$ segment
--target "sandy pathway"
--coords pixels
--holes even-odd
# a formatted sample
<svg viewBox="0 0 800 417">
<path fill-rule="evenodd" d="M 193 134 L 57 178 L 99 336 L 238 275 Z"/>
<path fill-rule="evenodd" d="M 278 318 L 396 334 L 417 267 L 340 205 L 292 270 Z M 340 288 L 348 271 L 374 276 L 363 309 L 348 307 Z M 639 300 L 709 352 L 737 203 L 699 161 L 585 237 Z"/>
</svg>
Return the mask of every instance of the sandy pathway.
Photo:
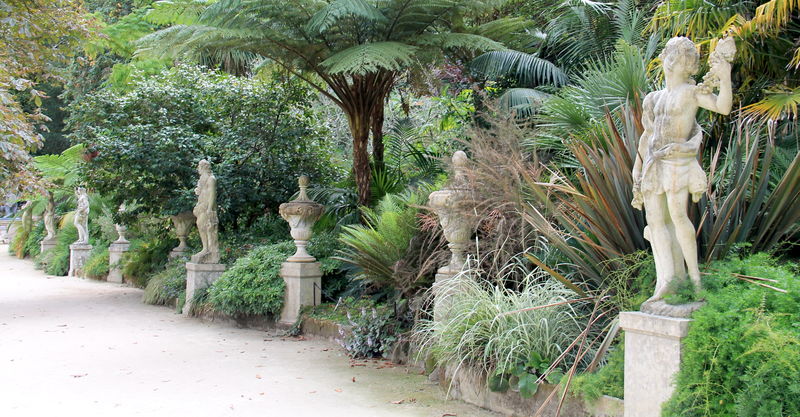
<svg viewBox="0 0 800 417">
<path fill-rule="evenodd" d="M 141 304 L 141 290 L 102 282 L 60 277 L 47 277 L 30 263 L 8 256 L 7 246 L 0 246 L 0 416 L 192 416 L 286 416 L 399 417 L 456 415 L 460 417 L 495 416 L 489 412 L 454 401 L 443 402 L 443 392 L 414 370 L 402 367 L 378 369 L 379 364 L 362 367 L 351 367 L 348 360 L 333 343 L 315 340 L 305 341 L 283 340 L 255 330 L 237 329 L 184 317 L 166 308 Z"/>
</svg>

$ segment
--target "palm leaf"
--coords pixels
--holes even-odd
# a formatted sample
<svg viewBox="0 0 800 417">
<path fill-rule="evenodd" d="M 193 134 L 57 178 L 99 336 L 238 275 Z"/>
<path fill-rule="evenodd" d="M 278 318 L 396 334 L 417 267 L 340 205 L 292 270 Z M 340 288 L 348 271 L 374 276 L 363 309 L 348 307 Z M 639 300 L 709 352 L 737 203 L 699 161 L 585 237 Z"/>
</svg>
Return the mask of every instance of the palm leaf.
<svg viewBox="0 0 800 417">
<path fill-rule="evenodd" d="M 527 118 L 531 116 L 539 110 L 545 101 L 550 95 L 539 90 L 523 88 L 512 88 L 505 91 L 499 99 L 500 108 L 506 111 L 515 112 L 518 117 Z"/>
<path fill-rule="evenodd" d="M 527 86 L 533 86 L 547 84 L 558 86 L 565 84 L 568 79 L 566 73 L 553 63 L 533 54 L 529 54 L 517 51 L 509 50 L 505 51 L 492 51 L 478 56 L 470 65 L 472 69 L 487 79 L 497 79 L 503 77 L 512 77 L 517 79 L 520 84 Z"/>
<path fill-rule="evenodd" d="M 792 119 L 797 119 L 798 115 L 798 106 L 800 103 L 800 88 L 796 88 L 791 90 L 787 89 L 780 90 L 778 89 L 768 92 L 766 97 L 760 101 L 749 105 L 742 109 L 743 114 L 748 118 L 758 121 L 773 120 L 777 120 L 785 118 Z"/>
<path fill-rule="evenodd" d="M 464 33 L 442 33 L 438 34 L 430 34 L 422 35 L 416 38 L 417 45 L 432 46 L 436 46 L 445 49 L 463 49 L 474 52 L 479 52 L 501 50 L 506 49 L 503 44 L 483 36 L 474 34 Z"/>
</svg>

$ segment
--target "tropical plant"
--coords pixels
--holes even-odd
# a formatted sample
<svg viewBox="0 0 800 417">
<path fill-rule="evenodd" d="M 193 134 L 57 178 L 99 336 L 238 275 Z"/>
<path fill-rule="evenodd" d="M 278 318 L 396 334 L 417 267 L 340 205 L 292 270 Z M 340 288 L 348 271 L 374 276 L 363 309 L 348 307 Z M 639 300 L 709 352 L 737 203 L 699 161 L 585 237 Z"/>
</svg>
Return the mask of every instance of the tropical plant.
<svg viewBox="0 0 800 417">
<path fill-rule="evenodd" d="M 405 255 L 410 243 L 418 228 L 417 221 L 418 205 L 423 202 L 421 192 L 408 192 L 402 195 L 386 195 L 379 203 L 375 209 L 363 208 L 364 224 L 345 226 L 340 235 L 340 240 L 344 247 L 339 253 L 339 259 L 354 266 L 354 279 L 362 281 L 366 287 L 374 289 L 396 289 L 402 294 L 406 294 L 414 289 L 419 283 L 414 279 L 407 282 L 397 281 L 396 270 L 397 264 Z"/>
<path fill-rule="evenodd" d="M 102 245 L 95 246 L 86 260 L 83 268 L 83 272 L 87 277 L 95 279 L 105 279 L 109 272 L 109 251 L 108 246 Z"/>
<path fill-rule="evenodd" d="M 144 291 L 142 301 L 147 304 L 162 305 L 166 305 L 179 299 L 185 295 L 186 281 L 185 258 L 176 258 L 169 261 L 163 270 L 152 276 L 148 281 Z"/>
<path fill-rule="evenodd" d="M 416 0 L 394 1 L 340 0 L 326 2 L 307 0 L 288 2 L 273 0 L 222 0 L 210 5 L 194 19 L 185 19 L 182 23 L 143 38 L 140 53 L 158 57 L 196 58 L 200 55 L 212 55 L 237 60 L 265 59 L 302 79 L 342 109 L 347 115 L 353 142 L 353 170 L 357 186 L 360 206 L 370 203 L 370 169 L 368 147 L 371 131 L 373 159 L 379 168 L 383 161 L 383 132 L 384 104 L 400 75 L 421 60 L 429 61 L 447 51 L 468 55 L 478 52 L 503 49 L 503 44 L 489 38 L 495 35 L 505 37 L 522 28 L 519 21 L 507 19 L 482 25 L 470 25 L 469 14 L 489 11 L 491 2 L 471 0 Z M 158 7 L 182 10 L 187 1 L 164 3 Z"/>
<path fill-rule="evenodd" d="M 365 308 L 361 309 L 360 314 L 354 315 L 349 312 L 347 314 L 347 321 L 350 328 L 347 332 L 340 327 L 340 338 L 339 342 L 348 354 L 354 358 L 370 358 L 386 356 L 390 353 L 397 339 L 398 323 L 394 318 L 394 312 L 386 308 L 373 308 L 369 311 Z"/>
</svg>

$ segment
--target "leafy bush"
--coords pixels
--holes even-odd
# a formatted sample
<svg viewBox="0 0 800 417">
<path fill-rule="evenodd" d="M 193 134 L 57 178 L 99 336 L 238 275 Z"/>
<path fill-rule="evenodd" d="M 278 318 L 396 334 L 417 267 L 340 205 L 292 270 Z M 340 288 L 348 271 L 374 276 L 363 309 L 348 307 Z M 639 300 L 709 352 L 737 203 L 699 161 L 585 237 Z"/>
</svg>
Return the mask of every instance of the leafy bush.
<svg viewBox="0 0 800 417">
<path fill-rule="evenodd" d="M 591 373 L 585 373 L 577 375 L 573 378 L 569 389 L 572 394 L 580 395 L 585 400 L 592 402 L 598 399 L 604 395 L 620 398 L 624 398 L 624 344 L 621 340 L 617 345 L 606 357 L 606 364 L 596 371 Z"/>
<path fill-rule="evenodd" d="M 238 259 L 208 290 L 208 300 L 214 309 L 233 316 L 264 315 L 278 315 L 283 307 L 284 282 L 279 274 L 281 265 L 296 250 L 292 241 L 284 241 L 255 248 L 247 255 Z M 309 253 L 320 261 L 323 278 L 339 273 L 340 260 L 330 258 L 339 246 L 333 234 L 329 233 L 320 233 L 313 236 L 308 247 Z"/>
<path fill-rule="evenodd" d="M 582 321 L 583 316 L 580 303 L 552 304 L 575 300 L 576 294 L 554 280 L 543 280 L 531 273 L 525 279 L 520 291 L 511 290 L 499 285 L 493 285 L 478 280 L 476 271 L 468 270 L 453 278 L 434 284 L 431 296 L 439 303 L 437 309 L 442 315 L 435 320 L 421 320 L 416 324 L 415 335 L 424 351 L 430 353 L 437 362 L 459 366 L 468 365 L 479 368 L 488 376 L 510 374 L 521 365 L 526 367 L 534 351 L 543 362 L 551 363 L 579 336 L 586 326 Z M 538 306 L 548 307 L 524 311 Z"/>
<path fill-rule="evenodd" d="M 793 265 L 780 265 L 774 258 L 762 253 L 743 258 L 733 258 L 713 263 L 710 269 L 713 273 L 704 280 L 706 305 L 693 314 L 694 321 L 684 342 L 684 352 L 674 395 L 664 407 L 664 416 L 733 416 L 771 417 L 800 415 L 800 296 L 800 276 L 792 272 Z M 773 282 L 755 281 L 784 289 L 788 293 L 783 293 L 741 280 L 741 275 L 776 280 Z"/>
<path fill-rule="evenodd" d="M 47 233 L 45 229 L 44 222 L 40 221 L 33 226 L 24 243 L 23 250 L 23 256 L 27 257 L 28 256 L 34 257 L 38 256 L 41 250 L 40 242 L 43 240 Z"/>
<path fill-rule="evenodd" d="M 150 278 L 145 288 L 143 296 L 143 302 L 148 304 L 159 305 L 165 305 L 169 304 L 185 295 L 186 281 L 185 259 L 181 258 L 176 258 L 168 262 L 164 270 L 157 273 Z"/>
<path fill-rule="evenodd" d="M 109 250 L 108 246 L 102 245 L 96 245 L 91 252 L 89 256 L 86 260 L 83 269 L 85 275 L 90 278 L 97 279 L 103 279 L 108 275 L 110 266 L 109 263 Z"/>
<path fill-rule="evenodd" d="M 283 299 L 285 284 L 279 273 L 281 264 L 296 250 L 292 241 L 278 243 L 259 247 L 250 252 L 247 256 L 240 258 L 211 285 L 208 292 L 208 299 L 214 309 L 233 316 L 264 315 L 278 315 L 283 307 Z"/>
<path fill-rule="evenodd" d="M 66 223 L 59 231 L 56 238 L 57 242 L 56 246 L 45 254 L 46 262 L 41 262 L 46 265 L 45 272 L 50 275 L 65 276 L 69 272 L 70 251 L 69 246 L 78 239 L 78 231 L 72 223 Z"/>
<path fill-rule="evenodd" d="M 143 239 L 131 241 L 130 250 L 124 254 L 121 261 L 122 265 L 122 273 L 125 278 L 132 281 L 137 287 L 146 287 L 147 282 L 154 273 L 162 268 L 166 264 L 169 252 L 176 244 L 176 240 L 159 236 L 152 236 Z"/>
<path fill-rule="evenodd" d="M 340 328 L 342 339 L 338 341 L 352 358 L 368 358 L 379 357 L 389 354 L 397 338 L 397 322 L 393 317 L 393 311 L 386 308 L 372 308 L 369 313 L 366 308 L 362 308 L 359 315 L 353 316 L 348 311 L 347 316 L 351 330 L 349 334 Z"/>
</svg>

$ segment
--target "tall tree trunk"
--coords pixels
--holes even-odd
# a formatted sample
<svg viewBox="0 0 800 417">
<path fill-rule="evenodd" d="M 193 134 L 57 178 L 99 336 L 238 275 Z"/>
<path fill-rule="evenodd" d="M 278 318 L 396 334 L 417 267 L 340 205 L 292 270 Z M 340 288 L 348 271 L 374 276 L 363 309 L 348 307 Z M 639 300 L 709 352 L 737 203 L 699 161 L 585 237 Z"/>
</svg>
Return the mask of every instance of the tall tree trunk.
<svg viewBox="0 0 800 417">
<path fill-rule="evenodd" d="M 355 109 L 352 113 L 348 115 L 351 133 L 353 138 L 353 171 L 358 193 L 358 201 L 359 205 L 365 206 L 369 205 L 371 198 L 371 171 L 369 163 L 369 152 L 368 152 L 370 121 L 369 112 L 364 109 Z"/>
<path fill-rule="evenodd" d="M 384 170 L 384 147 L 383 136 L 384 114 L 384 100 L 382 99 L 377 103 L 376 103 L 372 110 L 371 118 L 372 148 L 373 161 L 375 165 L 376 170 Z"/>
</svg>

